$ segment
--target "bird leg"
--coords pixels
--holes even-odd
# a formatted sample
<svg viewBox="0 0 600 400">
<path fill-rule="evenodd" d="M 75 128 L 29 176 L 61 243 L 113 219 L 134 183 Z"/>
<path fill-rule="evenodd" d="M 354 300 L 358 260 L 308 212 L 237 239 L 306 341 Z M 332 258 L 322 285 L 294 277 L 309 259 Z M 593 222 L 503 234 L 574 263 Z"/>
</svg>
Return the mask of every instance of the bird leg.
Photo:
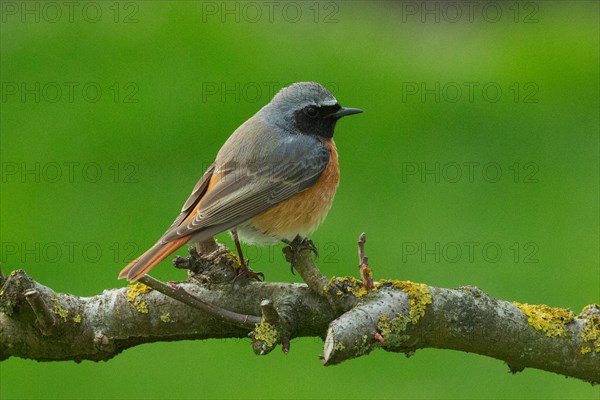
<svg viewBox="0 0 600 400">
<path fill-rule="evenodd" d="M 249 268 L 248 267 L 245 259 L 244 259 L 240 241 L 237 233 L 237 229 L 232 229 L 231 231 L 238 254 L 239 259 L 241 264 L 241 266 L 240 270 L 244 270 Z"/>
<path fill-rule="evenodd" d="M 241 265 L 237 275 L 234 279 L 235 282 L 240 277 L 248 278 L 252 280 L 260 281 L 264 280 L 264 274 L 261 272 L 255 272 L 251 270 L 248 266 L 248 262 L 244 259 L 241 246 L 237 232 L 235 228 L 231 230 L 231 231 L 238 254 L 239 259 Z"/>
</svg>

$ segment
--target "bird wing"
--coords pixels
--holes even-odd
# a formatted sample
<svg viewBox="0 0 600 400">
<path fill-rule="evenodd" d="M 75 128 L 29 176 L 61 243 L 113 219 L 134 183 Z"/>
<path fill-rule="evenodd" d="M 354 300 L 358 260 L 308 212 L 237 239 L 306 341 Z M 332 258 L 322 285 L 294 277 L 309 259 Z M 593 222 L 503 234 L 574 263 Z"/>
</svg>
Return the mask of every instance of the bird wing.
<svg viewBox="0 0 600 400">
<path fill-rule="evenodd" d="M 329 149 L 317 139 L 297 139 L 283 142 L 274 152 L 257 150 L 257 155 L 263 154 L 264 158 L 256 157 L 232 157 L 226 162 L 211 165 L 194 188 L 177 218 L 156 244 L 139 257 L 131 262 L 120 272 L 119 277 L 134 281 L 138 279 L 179 247 L 191 240 L 201 242 L 219 233 L 232 228 L 266 210 L 272 206 L 310 187 L 316 183 L 328 164 L 330 157 Z M 263 160 L 256 162 L 245 162 L 241 160 Z"/>
<path fill-rule="evenodd" d="M 278 155 L 277 162 L 269 162 L 241 163 L 236 160 L 229 161 L 218 168 L 218 182 L 211 181 L 207 191 L 206 184 L 202 184 L 203 177 L 184 206 L 180 215 L 159 241 L 164 243 L 178 240 L 184 237 L 192 237 L 196 240 L 201 241 L 233 227 L 259 214 L 274 205 L 310 187 L 316 183 L 328 164 L 330 157 L 329 149 L 318 140 L 309 147 L 305 146 L 289 149 L 284 148 Z M 203 188 L 203 192 L 197 188 Z"/>
<path fill-rule="evenodd" d="M 180 213 L 165 233 L 165 235 L 173 228 L 179 226 L 187 218 L 197 205 L 207 190 L 214 173 L 216 167 L 215 163 L 212 163 L 194 187 L 191 193 L 182 208 Z"/>
</svg>

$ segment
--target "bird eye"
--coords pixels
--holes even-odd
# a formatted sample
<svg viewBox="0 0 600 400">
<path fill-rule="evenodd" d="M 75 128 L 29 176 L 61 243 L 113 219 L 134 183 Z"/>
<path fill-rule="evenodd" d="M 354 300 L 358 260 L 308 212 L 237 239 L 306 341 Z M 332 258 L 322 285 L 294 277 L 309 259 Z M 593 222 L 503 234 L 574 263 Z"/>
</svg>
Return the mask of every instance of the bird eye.
<svg viewBox="0 0 600 400">
<path fill-rule="evenodd" d="M 318 114 L 317 108 L 311 105 L 311 106 L 306 107 L 304 110 L 305 114 L 312 118 L 315 118 Z"/>
</svg>

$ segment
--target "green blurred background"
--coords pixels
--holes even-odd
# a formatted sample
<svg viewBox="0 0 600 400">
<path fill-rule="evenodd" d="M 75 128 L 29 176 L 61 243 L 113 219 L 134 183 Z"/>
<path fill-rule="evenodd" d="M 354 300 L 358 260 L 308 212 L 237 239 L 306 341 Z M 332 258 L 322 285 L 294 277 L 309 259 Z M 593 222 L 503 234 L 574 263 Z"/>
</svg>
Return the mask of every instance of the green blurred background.
<svg viewBox="0 0 600 400">
<path fill-rule="evenodd" d="M 588 303 L 600 302 L 599 249 L 599 9 L 598 2 L 472 2 L 458 7 L 439 2 L 304 2 L 288 3 L 192 2 L 76 2 L 72 11 L 60 1 L 57 9 L 45 2 L 2 2 L 1 32 L 1 260 L 5 271 L 23 267 L 38 281 L 60 291 L 86 296 L 126 284 L 115 277 L 125 263 L 151 245 L 172 221 L 189 192 L 230 133 L 272 98 L 273 91 L 295 81 L 313 80 L 327 85 L 343 105 L 363 108 L 366 113 L 339 122 L 336 132 L 342 176 L 334 207 L 313 239 L 321 249 L 320 267 L 326 275 L 356 275 L 356 236 L 368 232 L 367 252 L 376 278 L 407 279 L 445 287 L 473 284 L 502 299 L 580 309 Z M 531 369 L 513 376 L 502 362 L 476 355 L 433 349 L 420 350 L 411 359 L 381 351 L 336 367 L 324 368 L 318 358 L 323 344 L 316 338 L 295 339 L 287 357 L 277 351 L 266 357 L 253 356 L 248 340 L 219 340 L 148 344 L 131 349 L 106 363 L 42 363 L 12 358 L 0 364 L 2 398 L 598 398 L 600 389 L 573 379 Z M 253 267 L 273 281 L 299 281 L 284 263 L 279 247 L 246 249 Z M 157 278 L 176 280 L 186 276 L 165 262 L 155 269 Z M 218 239 L 231 243 L 224 233 Z"/>
</svg>

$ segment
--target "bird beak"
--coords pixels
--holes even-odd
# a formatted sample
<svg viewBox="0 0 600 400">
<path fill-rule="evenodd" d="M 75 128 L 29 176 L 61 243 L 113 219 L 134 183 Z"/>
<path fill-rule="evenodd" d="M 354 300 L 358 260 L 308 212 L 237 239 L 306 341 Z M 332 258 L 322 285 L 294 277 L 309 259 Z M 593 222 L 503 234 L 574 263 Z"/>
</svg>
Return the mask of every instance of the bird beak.
<svg viewBox="0 0 600 400">
<path fill-rule="evenodd" d="M 327 116 L 327 118 L 331 117 L 336 118 L 340 118 L 349 115 L 361 113 L 363 112 L 363 110 L 355 108 L 346 108 L 342 107 L 340 110 Z"/>
</svg>

